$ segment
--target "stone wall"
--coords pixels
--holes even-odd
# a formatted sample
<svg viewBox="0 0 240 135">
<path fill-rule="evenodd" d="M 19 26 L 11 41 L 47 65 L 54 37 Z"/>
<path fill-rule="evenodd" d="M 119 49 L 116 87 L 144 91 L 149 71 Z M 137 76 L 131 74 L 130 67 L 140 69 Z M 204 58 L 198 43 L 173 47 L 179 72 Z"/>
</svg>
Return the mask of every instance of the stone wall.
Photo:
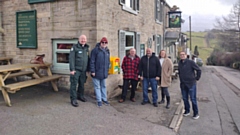
<svg viewBox="0 0 240 135">
<path fill-rule="evenodd" d="M 155 34 L 163 35 L 163 25 L 155 22 L 155 2 L 150 0 L 140 0 L 140 12 L 136 15 L 122 10 L 122 5 L 119 4 L 119 0 L 67 0 L 58 0 L 54 2 L 39 3 L 33 4 L 28 4 L 28 0 L 1 0 L 0 4 L 5 5 L 0 8 L 0 13 L 2 9 L 2 22 L 6 33 L 3 37 L 4 43 L 4 53 L 8 56 L 13 57 L 13 63 L 27 62 L 37 54 L 46 54 L 45 61 L 52 62 L 52 39 L 67 39 L 78 38 L 80 34 L 85 34 L 88 38 L 88 43 L 92 49 L 95 45 L 103 36 L 107 37 L 109 42 L 108 46 L 111 52 L 111 56 L 119 56 L 118 51 L 118 31 L 123 30 L 137 32 L 141 32 L 140 43 L 146 45 L 149 37 L 153 38 Z M 27 10 L 37 10 L 37 25 L 38 45 L 38 49 L 20 49 L 16 47 L 16 11 L 25 11 Z M 109 75 L 107 82 L 108 93 L 117 88 L 118 84 L 122 84 L 122 75 Z M 63 78 L 60 79 L 59 86 L 69 87 L 69 75 L 63 75 Z M 92 93 L 93 91 L 91 77 L 88 77 L 86 85 L 86 90 Z M 155 50 L 155 44 L 153 40 L 152 49 Z"/>
<path fill-rule="evenodd" d="M 52 39 L 67 39 L 78 38 L 81 34 L 85 34 L 88 38 L 88 43 L 91 47 L 95 46 L 96 40 L 96 7 L 95 0 L 71 0 L 73 1 L 64 0 L 53 2 L 40 3 L 32 4 L 28 4 L 28 0 L 1 0 L 0 3 L 3 5 L 0 10 L 3 12 L 2 17 L 2 22 L 5 29 L 5 33 L 3 39 L 5 43 L 3 49 L 0 50 L 0 55 L 2 50 L 4 50 L 4 53 L 8 56 L 13 57 L 13 63 L 21 63 L 28 62 L 37 54 L 44 54 L 47 56 L 43 59 L 48 62 L 52 62 Z M 37 27 L 38 49 L 20 49 L 16 47 L 16 11 L 26 11 L 29 10 L 37 10 Z M 69 88 L 69 75 L 63 75 L 63 78 L 61 78 L 58 85 L 64 87 Z M 92 89 L 92 84 L 89 76 L 86 89 Z M 0 48 L 3 46 L 0 42 Z"/>
<path fill-rule="evenodd" d="M 1 32 L 3 32 L 2 25 L 2 1 L 0 1 L 0 57 L 3 56 L 4 56 L 3 51 L 4 50 L 3 46 L 3 42 L 2 37 L 3 33 Z"/>
<path fill-rule="evenodd" d="M 3 25 L 5 29 L 6 33 L 4 37 L 5 45 L 5 53 L 9 56 L 13 57 L 15 62 L 27 62 L 37 54 L 47 54 L 45 60 L 52 63 L 52 39 L 67 39 L 78 38 L 82 34 L 86 34 L 88 38 L 90 44 L 94 43 L 96 39 L 96 19 L 95 21 L 96 16 L 95 12 L 96 8 L 93 0 L 89 0 L 87 1 L 83 0 L 79 0 L 69 1 L 65 0 L 53 2 L 40 3 L 34 4 L 28 4 L 28 0 L 2 0 L 2 4 L 4 5 L 2 9 L 4 11 L 3 18 Z M 25 11 L 28 10 L 37 10 L 37 26 L 38 48 L 36 49 L 20 49 L 16 47 L 16 11 Z"/>
<path fill-rule="evenodd" d="M 107 36 L 110 41 L 109 42 L 109 47 L 111 50 L 111 55 L 119 56 L 118 55 L 118 30 L 122 30 L 139 32 L 141 33 L 140 42 L 141 44 L 145 44 L 146 46 L 149 37 L 153 37 L 153 35 L 157 34 L 161 34 L 161 36 L 163 32 L 162 25 L 155 22 L 155 2 L 150 0 L 141 0 L 140 3 L 140 10 L 138 14 L 136 15 L 122 10 L 122 5 L 119 4 L 119 0 L 114 1 L 110 0 L 102 0 L 97 2 L 97 37 L 98 41 L 103 35 Z M 153 44 L 153 50 L 155 50 L 154 45 L 154 41 Z"/>
<path fill-rule="evenodd" d="M 118 32 L 119 30 L 123 30 L 135 32 L 140 32 L 141 34 L 140 40 L 140 44 L 145 44 L 145 48 L 147 48 L 147 42 L 149 37 L 153 38 L 153 35 L 160 34 L 158 35 L 163 35 L 163 24 L 156 23 L 155 20 L 155 2 L 151 0 L 140 0 L 140 10 L 138 14 L 136 15 L 122 10 L 122 5 L 119 4 L 119 0 L 100 0 L 102 1 L 97 1 L 97 38 L 98 42 L 101 38 L 101 37 L 105 36 L 108 38 L 109 42 L 108 46 L 111 52 L 111 56 L 119 56 L 118 51 L 118 43 L 119 45 L 118 36 Z M 122 75 L 111 75 L 108 77 L 112 79 L 107 79 L 107 86 L 113 90 L 119 85 L 117 84 L 122 84 Z M 152 46 L 152 50 L 155 51 L 155 44 L 153 40 Z M 111 91 L 108 92 L 111 93 Z"/>
</svg>

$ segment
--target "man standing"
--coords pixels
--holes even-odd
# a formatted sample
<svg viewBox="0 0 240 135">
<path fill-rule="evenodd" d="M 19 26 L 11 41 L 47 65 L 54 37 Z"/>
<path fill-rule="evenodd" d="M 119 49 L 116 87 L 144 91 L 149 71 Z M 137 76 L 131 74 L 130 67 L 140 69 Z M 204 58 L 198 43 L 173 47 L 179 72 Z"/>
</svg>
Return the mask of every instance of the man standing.
<svg viewBox="0 0 240 135">
<path fill-rule="evenodd" d="M 149 48 L 148 47 L 146 51 L 147 53 L 147 54 L 141 58 L 140 64 L 139 67 L 139 74 L 142 81 L 143 79 L 143 102 L 140 104 L 144 105 L 149 102 L 148 95 L 148 89 L 149 83 L 150 83 L 152 91 L 153 105 L 155 107 L 159 106 L 157 104 L 158 97 L 157 88 L 157 82 L 160 78 L 160 71 L 161 71 L 160 67 L 160 63 L 158 58 L 154 55 L 152 55 L 152 50 Z"/>
<path fill-rule="evenodd" d="M 190 111 L 189 98 L 188 99 L 189 95 L 192 103 L 193 115 L 193 119 L 198 119 L 199 117 L 198 107 L 197 102 L 196 96 L 197 94 L 196 85 L 196 81 L 198 81 L 200 79 L 201 75 L 201 71 L 200 69 L 194 61 L 187 59 L 186 53 L 183 51 L 181 52 L 180 53 L 180 59 L 181 59 L 178 64 L 179 71 L 180 85 L 182 96 L 184 103 L 184 105 L 185 111 L 183 115 L 186 116 L 190 115 Z M 195 73 L 196 71 L 196 75 Z"/>
<path fill-rule="evenodd" d="M 87 78 L 86 73 L 88 70 L 89 72 L 89 59 L 90 61 L 89 54 L 89 45 L 86 44 L 87 40 L 86 36 L 85 35 L 81 35 L 77 44 L 73 45 L 70 51 L 69 59 L 70 71 L 70 83 L 71 81 L 70 90 L 70 97 L 72 106 L 77 107 L 78 105 L 77 99 L 82 100 L 80 101 L 85 102 L 87 101 L 84 96 L 84 83 L 85 83 Z M 76 92 L 76 89 L 78 83 L 78 88 Z"/>
<path fill-rule="evenodd" d="M 103 37 L 100 42 L 101 43 L 97 43 L 95 48 L 91 51 L 91 55 L 90 68 L 92 78 L 97 101 L 97 106 L 100 107 L 102 106 L 102 101 L 105 105 L 109 105 L 109 104 L 107 100 L 106 80 L 106 79 L 108 76 L 108 72 L 110 64 L 110 53 L 108 47 L 107 48 L 108 41 L 106 37 Z"/>
<path fill-rule="evenodd" d="M 122 64 L 123 78 L 123 82 L 122 95 L 120 101 L 119 99 L 119 103 L 120 103 L 124 102 L 126 98 L 127 92 L 129 85 L 129 80 L 131 83 L 131 91 L 130 100 L 133 102 L 135 102 L 135 91 L 137 86 L 138 80 L 138 75 L 139 69 L 138 71 L 140 60 L 140 58 L 136 55 L 136 51 L 133 47 L 132 49 L 131 47 L 130 52 L 127 56 L 124 57 Z"/>
</svg>

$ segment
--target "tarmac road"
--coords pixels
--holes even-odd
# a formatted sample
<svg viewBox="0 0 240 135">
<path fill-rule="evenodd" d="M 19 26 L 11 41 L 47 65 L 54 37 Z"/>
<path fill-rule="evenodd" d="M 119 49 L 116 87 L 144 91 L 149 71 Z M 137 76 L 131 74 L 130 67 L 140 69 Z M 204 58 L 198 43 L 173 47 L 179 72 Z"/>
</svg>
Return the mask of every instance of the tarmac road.
<svg viewBox="0 0 240 135">
<path fill-rule="evenodd" d="M 240 130 L 240 117 L 239 113 L 240 109 L 240 89 L 239 85 L 240 79 L 240 71 L 229 68 L 224 67 L 212 66 L 206 66 L 202 68 L 202 76 L 199 82 L 197 83 L 198 101 L 200 117 L 198 120 L 192 120 L 192 116 L 184 117 L 181 124 L 179 131 L 179 135 L 240 135 L 239 128 Z"/>
<path fill-rule="evenodd" d="M 171 108 L 166 110 L 165 105 L 160 105 L 156 108 L 151 105 L 152 104 L 141 105 L 142 98 L 142 94 L 141 90 L 136 91 L 136 102 L 127 101 L 123 103 L 118 103 L 119 97 L 109 100 L 111 105 L 98 108 L 92 95 L 87 96 L 88 102 L 84 103 L 79 101 L 79 107 L 73 107 L 70 105 L 69 92 L 65 89 L 60 89 L 59 92 L 55 92 L 49 87 L 40 85 L 23 89 L 14 94 L 10 94 L 12 105 L 12 107 L 7 107 L 5 104 L 2 96 L 0 96 L 0 135 L 87 135 L 163 135 L 222 135 L 239 135 L 240 123 L 240 117 L 239 113 L 240 109 L 240 76 L 239 71 L 223 67 L 202 67 L 203 74 L 201 79 L 198 83 L 198 100 L 200 116 L 199 120 L 193 120 L 191 116 L 180 119 L 181 124 L 180 124 L 178 132 L 174 132 L 169 126 L 172 120 L 176 115 L 176 111 L 180 104 L 181 96 L 179 86 L 179 80 L 174 80 L 171 87 L 169 89 L 171 97 Z M 161 97 L 159 91 L 159 102 Z M 182 116 L 181 112 L 178 116 Z"/>
<path fill-rule="evenodd" d="M 23 89 L 14 94 L 10 94 L 10 96 L 12 107 L 7 107 L 5 104 L 2 96 L 0 96 L 0 135 L 72 135 L 158 135 L 162 134 L 173 135 L 177 133 L 165 126 L 162 121 L 166 121 L 165 123 L 169 122 L 171 118 L 167 120 L 163 119 L 169 111 L 163 107 L 165 106 L 160 106 L 156 108 L 149 104 L 149 105 L 142 106 L 140 103 L 142 99 L 139 97 L 135 103 L 128 108 L 130 110 L 122 110 L 115 106 L 116 102 L 114 98 L 109 102 L 114 106 L 104 106 L 100 108 L 97 107 L 94 99 L 89 96 L 87 97 L 88 101 L 87 103 L 79 102 L 79 107 L 72 107 L 70 104 L 69 94 L 67 90 L 60 89 L 59 92 L 55 92 L 49 87 L 38 85 L 39 86 L 30 87 Z M 172 108 L 173 113 L 175 108 L 173 99 Z M 131 102 L 126 102 L 120 105 L 127 105 Z M 129 112 L 131 113 L 125 113 L 124 111 Z"/>
</svg>

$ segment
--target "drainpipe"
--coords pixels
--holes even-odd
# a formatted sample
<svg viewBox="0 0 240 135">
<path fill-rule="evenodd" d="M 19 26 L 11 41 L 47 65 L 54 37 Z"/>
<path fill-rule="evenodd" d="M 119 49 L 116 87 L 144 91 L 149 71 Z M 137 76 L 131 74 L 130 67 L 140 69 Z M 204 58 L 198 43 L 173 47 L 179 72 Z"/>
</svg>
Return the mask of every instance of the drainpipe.
<svg viewBox="0 0 240 135">
<path fill-rule="evenodd" d="M 162 12 L 163 16 L 163 43 L 162 41 L 163 45 L 163 50 L 164 48 L 165 44 L 164 46 L 165 40 L 165 28 L 166 30 L 165 25 L 165 16 L 166 18 L 165 14 L 166 16 L 165 11 L 166 2 L 164 0 L 163 2 L 163 14 Z"/>
<path fill-rule="evenodd" d="M 0 56 L 3 56 L 3 49 L 4 51 L 3 46 L 3 33 L 4 31 L 2 27 L 2 14 L 1 10 L 0 9 L 0 47 L 1 48 L 0 51 Z M 1 7 L 1 0 L 0 2 L 0 7 Z M 0 8 L 1 9 L 3 9 L 1 8 Z"/>
</svg>

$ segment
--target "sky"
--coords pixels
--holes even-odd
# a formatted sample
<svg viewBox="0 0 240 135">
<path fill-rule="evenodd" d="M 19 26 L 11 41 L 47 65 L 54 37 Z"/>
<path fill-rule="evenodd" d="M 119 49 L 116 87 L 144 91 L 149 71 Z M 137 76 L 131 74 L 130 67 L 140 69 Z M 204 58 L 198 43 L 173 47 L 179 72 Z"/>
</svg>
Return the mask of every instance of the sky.
<svg viewBox="0 0 240 135">
<path fill-rule="evenodd" d="M 191 16 L 191 30 L 194 31 L 203 31 L 207 29 L 211 29 L 214 28 L 214 25 L 216 18 L 221 18 L 222 16 L 226 16 L 230 13 L 233 6 L 238 0 L 166 0 L 168 4 L 172 7 L 174 5 L 178 6 L 182 12 L 182 19 L 186 20 L 185 21 L 182 25 L 182 32 L 189 31 L 189 16 Z"/>
</svg>

